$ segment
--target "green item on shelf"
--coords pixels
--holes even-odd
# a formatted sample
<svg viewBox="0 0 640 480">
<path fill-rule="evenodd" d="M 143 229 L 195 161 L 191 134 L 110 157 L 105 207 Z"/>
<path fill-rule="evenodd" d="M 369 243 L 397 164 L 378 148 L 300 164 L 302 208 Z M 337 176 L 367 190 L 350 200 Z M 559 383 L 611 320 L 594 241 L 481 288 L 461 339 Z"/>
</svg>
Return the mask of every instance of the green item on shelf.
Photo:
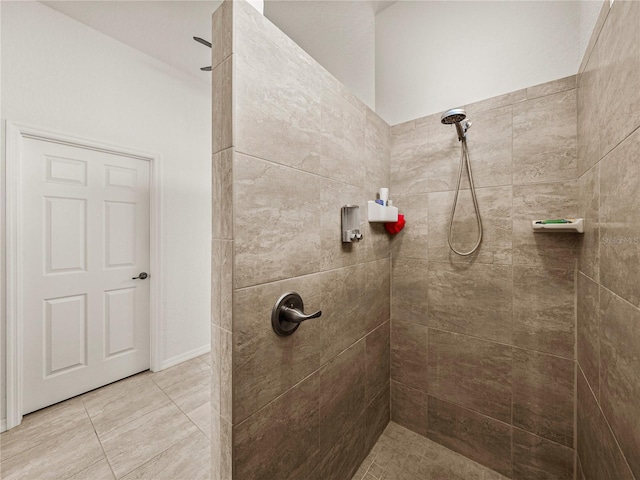
<svg viewBox="0 0 640 480">
<path fill-rule="evenodd" d="M 573 223 L 569 220 L 563 219 L 549 219 L 545 220 L 535 222 L 538 224 L 562 224 Z"/>
</svg>

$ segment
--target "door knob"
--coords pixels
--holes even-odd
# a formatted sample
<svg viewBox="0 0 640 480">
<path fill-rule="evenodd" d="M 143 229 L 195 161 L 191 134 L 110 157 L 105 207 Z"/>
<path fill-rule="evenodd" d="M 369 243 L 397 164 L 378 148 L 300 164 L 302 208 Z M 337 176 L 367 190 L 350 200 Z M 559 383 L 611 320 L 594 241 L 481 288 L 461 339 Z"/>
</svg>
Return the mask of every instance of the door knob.
<svg viewBox="0 0 640 480">
<path fill-rule="evenodd" d="M 320 317 L 323 313 L 319 311 L 308 315 L 304 313 L 304 305 L 300 295 L 295 292 L 289 292 L 281 296 L 276 302 L 272 310 L 271 320 L 273 329 L 278 336 L 287 336 L 292 334 L 299 326 L 301 322 Z"/>
<path fill-rule="evenodd" d="M 145 272 L 141 272 L 138 277 L 132 277 L 132 279 L 139 279 L 143 280 L 147 278 L 148 278 L 149 275 Z"/>
</svg>

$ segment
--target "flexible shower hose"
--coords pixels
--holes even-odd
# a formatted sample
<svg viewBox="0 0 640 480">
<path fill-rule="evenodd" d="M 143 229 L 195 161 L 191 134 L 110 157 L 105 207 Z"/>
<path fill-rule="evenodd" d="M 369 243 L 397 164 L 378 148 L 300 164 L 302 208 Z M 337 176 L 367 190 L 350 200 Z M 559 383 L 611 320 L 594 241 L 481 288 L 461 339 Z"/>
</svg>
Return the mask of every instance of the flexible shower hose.
<svg viewBox="0 0 640 480">
<path fill-rule="evenodd" d="M 448 243 L 451 250 L 458 255 L 463 256 L 468 256 L 475 252 L 479 247 L 483 237 L 483 231 L 482 222 L 477 200 L 470 162 L 468 150 L 466 142 L 466 137 L 461 137 L 461 157 L 457 183 L 449 224 L 447 238 Z M 452 244 L 451 240 L 454 217 L 458 199 L 461 183 L 462 174 L 464 169 L 465 162 L 466 160 L 466 169 L 468 174 L 473 203 L 476 215 L 476 219 L 478 230 L 478 238 L 476 243 L 470 251 L 464 252 L 458 251 Z"/>
</svg>

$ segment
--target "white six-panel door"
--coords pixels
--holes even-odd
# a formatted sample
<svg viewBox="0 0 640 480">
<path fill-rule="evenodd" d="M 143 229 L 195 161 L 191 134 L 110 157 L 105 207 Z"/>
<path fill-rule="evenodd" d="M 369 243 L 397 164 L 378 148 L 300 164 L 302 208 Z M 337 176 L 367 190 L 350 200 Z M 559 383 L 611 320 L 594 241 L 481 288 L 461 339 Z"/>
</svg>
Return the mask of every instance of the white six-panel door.
<svg viewBox="0 0 640 480">
<path fill-rule="evenodd" d="M 150 274 L 149 215 L 150 191 L 149 162 L 143 160 L 35 139 L 24 139 L 22 155 L 22 236 L 24 240 L 22 259 L 23 379 L 22 414 L 28 413 L 149 368 L 150 358 L 149 323 L 149 279 L 131 279 L 143 271 Z"/>
</svg>

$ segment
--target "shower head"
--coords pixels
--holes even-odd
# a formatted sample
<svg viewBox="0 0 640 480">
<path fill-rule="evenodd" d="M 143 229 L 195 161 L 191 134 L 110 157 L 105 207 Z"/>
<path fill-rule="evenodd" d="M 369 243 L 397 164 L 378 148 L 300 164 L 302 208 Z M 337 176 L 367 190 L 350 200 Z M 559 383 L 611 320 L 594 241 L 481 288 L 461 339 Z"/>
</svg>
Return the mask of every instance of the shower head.
<svg viewBox="0 0 640 480">
<path fill-rule="evenodd" d="M 461 122 L 465 120 L 466 116 L 465 110 L 461 108 L 455 108 L 447 111 L 442 114 L 441 119 L 441 123 L 447 125 L 455 124 L 456 129 L 458 136 L 459 141 L 462 141 L 466 135 L 466 131 L 470 125 L 470 122 L 465 122 L 469 125 L 462 126 Z"/>
<path fill-rule="evenodd" d="M 441 119 L 441 124 L 453 124 L 462 122 L 466 117 L 466 113 L 464 109 L 460 108 L 454 108 L 456 109 L 451 109 L 443 113 Z"/>
</svg>

